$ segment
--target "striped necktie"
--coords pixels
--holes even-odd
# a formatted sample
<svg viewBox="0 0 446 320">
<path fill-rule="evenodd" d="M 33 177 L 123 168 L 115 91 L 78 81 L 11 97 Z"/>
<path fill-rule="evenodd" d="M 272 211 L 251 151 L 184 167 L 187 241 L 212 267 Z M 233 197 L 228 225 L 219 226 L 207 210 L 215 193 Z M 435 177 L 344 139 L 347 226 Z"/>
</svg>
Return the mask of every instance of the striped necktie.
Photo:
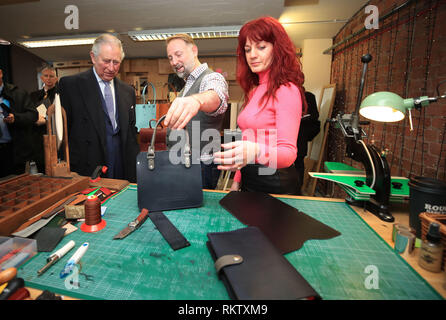
<svg viewBox="0 0 446 320">
<path fill-rule="evenodd" d="M 103 81 L 105 85 L 104 92 L 104 97 L 106 105 L 107 112 L 113 126 L 113 129 L 115 129 L 117 124 L 116 123 L 115 113 L 114 108 L 113 97 L 109 81 Z"/>
</svg>

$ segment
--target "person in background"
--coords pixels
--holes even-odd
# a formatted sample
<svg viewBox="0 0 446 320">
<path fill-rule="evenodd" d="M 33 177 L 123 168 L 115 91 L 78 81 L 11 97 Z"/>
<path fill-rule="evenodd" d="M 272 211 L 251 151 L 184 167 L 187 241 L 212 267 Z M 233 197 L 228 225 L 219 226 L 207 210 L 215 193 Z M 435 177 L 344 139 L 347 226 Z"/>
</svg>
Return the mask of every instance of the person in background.
<svg viewBox="0 0 446 320">
<path fill-rule="evenodd" d="M 243 109 L 240 113 L 237 120 L 238 125 L 242 131 L 242 140 L 221 145 L 224 151 L 214 154 L 214 161 L 219 164 L 218 168 L 222 170 L 237 170 L 231 187 L 232 191 L 248 191 L 281 194 L 295 194 L 297 182 L 297 174 L 294 164 L 298 150 L 296 146 L 302 113 L 306 111 L 306 106 L 303 87 L 304 78 L 299 61 L 296 55 L 295 47 L 281 24 L 275 19 L 271 17 L 262 17 L 246 23 L 241 29 L 238 38 L 237 57 L 237 80 L 245 94 Z"/>
<path fill-rule="evenodd" d="M 305 91 L 305 98 L 307 103 L 308 109 L 307 113 L 302 116 L 297 143 L 298 152 L 297 157 L 294 163 L 298 176 L 298 182 L 296 190 L 296 195 L 302 195 L 302 188 L 304 177 L 305 169 L 305 165 L 304 160 L 307 155 L 308 151 L 308 142 L 312 141 L 316 137 L 320 131 L 320 127 L 319 114 L 315 97 L 313 93 Z"/>
<path fill-rule="evenodd" d="M 62 107 L 66 110 L 71 170 L 83 176 L 91 176 L 97 166 L 107 166 L 106 178 L 123 179 L 136 183 L 136 157 L 139 151 L 137 136 L 135 109 L 136 100 L 135 91 L 131 86 L 116 78 L 125 55 L 120 40 L 113 35 L 103 34 L 95 40 L 90 55 L 93 65 L 91 69 L 78 74 L 61 78 L 59 82 L 59 89 Z"/>
<path fill-rule="evenodd" d="M 40 78 L 44 85 L 42 89 L 30 93 L 30 97 L 36 109 L 39 113 L 38 119 L 33 126 L 33 137 L 32 135 L 33 143 L 33 159 L 36 163 L 38 172 L 43 173 L 45 172 L 45 161 L 44 156 L 43 135 L 47 133 L 46 122 L 46 110 L 54 101 L 55 95 L 57 92 L 57 82 L 58 80 L 55 68 L 45 63 L 40 69 L 39 72 L 41 74 Z"/>
<path fill-rule="evenodd" d="M 191 143 L 192 151 L 197 150 L 201 155 L 205 147 L 210 144 L 219 149 L 222 140 L 209 142 L 202 138 L 203 131 L 207 129 L 216 129 L 219 137 L 224 115 L 227 109 L 228 93 L 228 85 L 224 77 L 220 74 L 209 69 L 207 63 L 201 64 L 198 58 L 198 49 L 191 37 L 186 34 L 178 34 L 171 37 L 166 40 L 167 47 L 166 48 L 168 58 L 175 73 L 186 82 L 183 88 L 179 93 L 177 98 L 173 101 L 166 115 L 164 124 L 172 129 L 182 129 L 186 127 L 188 131 Z M 220 173 L 216 165 L 210 161 L 201 161 L 203 189 L 215 189 Z M 192 127 L 199 124 L 199 139 L 194 139 L 198 134 L 193 132 Z"/>
<path fill-rule="evenodd" d="M 0 68 L 0 178 L 13 174 L 21 174 L 25 172 L 26 162 L 31 160 L 32 152 L 31 128 L 38 118 L 38 114 L 34 107 L 28 94 L 25 90 L 19 88 L 15 85 L 3 82 L 3 70 Z"/>
</svg>

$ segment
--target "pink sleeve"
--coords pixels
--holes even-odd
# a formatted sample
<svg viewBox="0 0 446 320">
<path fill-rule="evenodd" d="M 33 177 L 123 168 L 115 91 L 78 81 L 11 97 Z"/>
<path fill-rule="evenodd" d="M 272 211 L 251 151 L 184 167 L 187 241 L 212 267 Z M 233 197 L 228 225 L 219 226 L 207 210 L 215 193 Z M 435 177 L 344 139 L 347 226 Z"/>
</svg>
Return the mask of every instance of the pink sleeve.
<svg viewBox="0 0 446 320">
<path fill-rule="evenodd" d="M 240 170 L 237 170 L 235 173 L 234 177 L 234 181 L 240 183 L 241 181 L 241 174 Z"/>
<path fill-rule="evenodd" d="M 260 154 L 255 162 L 274 168 L 285 168 L 290 166 L 295 160 L 297 156 L 297 140 L 302 112 L 302 102 L 300 93 L 298 89 L 294 84 L 289 86 L 282 86 L 277 90 L 276 95 L 275 107 L 276 127 L 275 136 L 270 136 L 266 144 L 259 143 L 260 149 Z"/>
</svg>

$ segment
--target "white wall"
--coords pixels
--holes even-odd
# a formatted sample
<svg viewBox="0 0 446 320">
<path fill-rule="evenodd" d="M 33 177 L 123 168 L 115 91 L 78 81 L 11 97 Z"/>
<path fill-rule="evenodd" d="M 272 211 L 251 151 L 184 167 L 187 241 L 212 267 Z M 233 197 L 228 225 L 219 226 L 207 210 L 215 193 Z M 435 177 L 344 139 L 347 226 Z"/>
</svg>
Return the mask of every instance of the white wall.
<svg viewBox="0 0 446 320">
<path fill-rule="evenodd" d="M 330 84 L 331 62 L 331 54 L 325 56 L 323 53 L 326 49 L 332 46 L 332 39 L 307 39 L 303 41 L 302 54 L 302 60 L 303 70 L 305 77 L 305 81 L 304 86 L 307 91 L 311 92 L 315 95 L 317 104 L 319 109 L 321 91 L 324 86 Z M 320 112 L 321 130 L 319 134 L 313 139 L 312 144 L 311 152 L 308 157 L 314 160 L 318 160 L 320 155 L 324 134 L 323 130 L 325 123 L 326 117 L 324 118 L 323 113 Z M 310 169 L 311 172 L 314 169 Z"/>
<path fill-rule="evenodd" d="M 319 104 L 320 95 L 322 87 L 330 83 L 331 59 L 331 55 L 324 55 L 323 51 L 332 46 L 332 39 L 307 39 L 303 41 L 302 52 L 302 60 L 303 70 L 305 77 L 305 81 L 304 85 L 306 90 L 312 92 L 316 97 L 317 104 Z"/>
</svg>

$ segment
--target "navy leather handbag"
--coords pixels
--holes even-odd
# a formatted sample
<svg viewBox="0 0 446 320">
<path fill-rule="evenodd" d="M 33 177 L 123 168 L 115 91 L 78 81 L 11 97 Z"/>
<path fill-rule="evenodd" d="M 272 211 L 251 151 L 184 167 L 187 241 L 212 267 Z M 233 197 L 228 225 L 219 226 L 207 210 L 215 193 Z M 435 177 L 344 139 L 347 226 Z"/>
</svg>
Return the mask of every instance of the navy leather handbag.
<svg viewBox="0 0 446 320">
<path fill-rule="evenodd" d="M 166 117 L 164 116 L 157 121 L 152 138 L 151 143 L 148 148 L 147 152 L 140 152 L 137 157 L 137 182 L 138 206 L 141 211 L 144 207 L 150 211 L 163 211 L 196 207 L 202 206 L 203 200 L 203 196 L 200 159 L 193 159 L 189 141 L 189 137 L 186 130 L 178 130 L 184 132 L 183 139 L 179 139 L 177 143 L 167 150 L 155 151 L 155 143 L 156 131 L 160 122 Z"/>
</svg>

